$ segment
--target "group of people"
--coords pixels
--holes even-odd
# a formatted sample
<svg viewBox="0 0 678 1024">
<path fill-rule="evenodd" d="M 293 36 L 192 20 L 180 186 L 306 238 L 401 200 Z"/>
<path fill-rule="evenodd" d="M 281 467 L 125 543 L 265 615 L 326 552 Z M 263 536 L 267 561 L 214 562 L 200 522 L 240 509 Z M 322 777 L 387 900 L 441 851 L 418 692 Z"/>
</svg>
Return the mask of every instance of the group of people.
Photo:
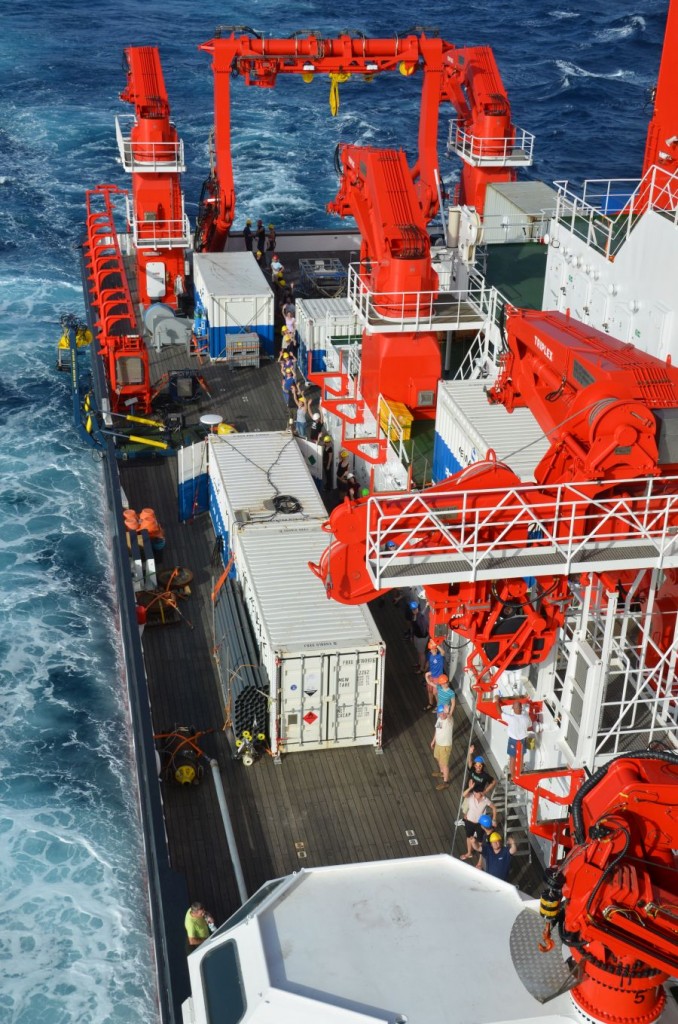
<svg viewBox="0 0 678 1024">
<path fill-rule="evenodd" d="M 413 642 L 417 656 L 415 672 L 424 678 L 426 693 L 425 711 L 435 713 L 435 726 L 430 745 L 437 766 L 432 773 L 438 792 L 449 789 L 453 734 L 453 717 L 456 706 L 456 697 L 446 671 L 444 647 L 442 641 L 430 637 L 427 610 L 420 599 L 411 598 L 406 607 L 407 629 L 404 636 Z M 467 766 L 467 784 L 462 796 L 462 809 L 467 847 L 460 859 L 474 861 L 475 866 L 504 881 L 508 881 L 511 858 L 517 851 L 513 836 L 507 836 L 505 843 L 498 826 L 497 809 L 490 797 L 498 782 L 487 771 L 484 758 L 471 743 Z M 497 695 L 499 717 L 508 726 L 508 777 L 514 774 L 518 749 L 524 748 L 531 725 L 529 713 L 523 709 L 523 702 L 515 698 L 510 707 L 505 707 Z M 400 603 L 401 595 L 397 594 L 393 601 Z"/>
<path fill-rule="evenodd" d="M 257 220 L 256 229 L 253 229 L 252 220 L 248 217 L 243 232 L 243 238 L 246 251 L 253 252 L 257 261 L 261 265 L 267 264 L 271 265 L 275 253 L 276 243 L 276 233 L 274 225 L 270 223 L 267 230 L 261 218 Z"/>
<path fill-rule="evenodd" d="M 461 860 L 472 860 L 477 857 L 475 866 L 504 881 L 508 881 L 511 861 L 511 857 L 516 853 L 515 839 L 509 834 L 505 844 L 498 828 L 497 809 L 490 797 L 498 782 L 490 776 L 486 768 L 483 756 L 477 752 L 473 743 L 469 747 L 467 785 L 462 795 L 462 809 L 466 840 L 466 851 L 461 856 Z"/>
</svg>

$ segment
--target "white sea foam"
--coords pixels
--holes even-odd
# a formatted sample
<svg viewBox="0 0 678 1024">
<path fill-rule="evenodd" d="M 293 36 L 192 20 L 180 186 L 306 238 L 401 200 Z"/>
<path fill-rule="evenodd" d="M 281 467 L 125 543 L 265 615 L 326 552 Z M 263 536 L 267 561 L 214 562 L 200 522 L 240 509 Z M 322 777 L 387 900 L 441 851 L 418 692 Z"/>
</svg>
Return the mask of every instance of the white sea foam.
<svg viewBox="0 0 678 1024">
<path fill-rule="evenodd" d="M 591 78 L 611 81 L 620 80 L 631 82 L 635 82 L 639 79 L 634 71 L 627 69 L 618 69 L 608 72 L 591 71 L 569 61 L 561 60 L 556 60 L 555 63 L 560 75 L 561 87 L 565 89 L 570 87 L 573 80 Z"/>
<path fill-rule="evenodd" d="M 637 36 L 645 32 L 647 26 L 645 18 L 640 15 L 633 15 L 621 25 L 598 30 L 594 35 L 594 39 L 598 42 L 613 42 Z"/>
</svg>

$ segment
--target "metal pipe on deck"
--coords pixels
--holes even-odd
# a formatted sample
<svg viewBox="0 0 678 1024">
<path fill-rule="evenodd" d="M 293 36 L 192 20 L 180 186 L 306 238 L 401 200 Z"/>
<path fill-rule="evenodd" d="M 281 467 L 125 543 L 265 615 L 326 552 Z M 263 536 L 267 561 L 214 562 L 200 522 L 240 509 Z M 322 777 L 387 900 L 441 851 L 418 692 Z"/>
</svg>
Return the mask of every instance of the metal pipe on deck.
<svg viewBox="0 0 678 1024">
<path fill-rule="evenodd" d="M 235 875 L 239 895 L 242 903 L 246 902 L 248 895 L 229 812 L 219 770 L 219 765 L 216 759 L 211 759 L 210 764 L 221 814 L 229 851 Z"/>
</svg>

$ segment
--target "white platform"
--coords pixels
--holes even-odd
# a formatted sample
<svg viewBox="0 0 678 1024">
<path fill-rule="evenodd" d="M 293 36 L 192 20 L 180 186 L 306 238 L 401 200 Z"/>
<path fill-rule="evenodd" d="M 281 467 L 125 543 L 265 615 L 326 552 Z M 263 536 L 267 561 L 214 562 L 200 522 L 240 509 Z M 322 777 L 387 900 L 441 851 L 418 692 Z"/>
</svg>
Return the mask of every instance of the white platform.
<svg viewBox="0 0 678 1024">
<path fill-rule="evenodd" d="M 286 879 L 243 919 L 240 911 L 232 928 L 225 925 L 188 959 L 193 996 L 184 1006 L 185 1022 L 214 1020 L 225 971 L 219 970 L 219 956 L 233 956 L 232 939 L 237 948 L 245 1006 L 240 1021 L 267 1024 L 385 1021 L 418 1024 L 496 1024 L 507 1021 L 541 1024 L 578 1020 L 567 994 L 542 1006 L 525 991 L 510 961 L 509 940 L 512 924 L 528 900 L 513 887 L 445 855 L 306 870 Z M 208 1017 L 202 983 L 211 975 L 215 980 L 211 995 L 212 1015 Z M 232 1021 L 228 1011 L 222 1020 Z"/>
</svg>

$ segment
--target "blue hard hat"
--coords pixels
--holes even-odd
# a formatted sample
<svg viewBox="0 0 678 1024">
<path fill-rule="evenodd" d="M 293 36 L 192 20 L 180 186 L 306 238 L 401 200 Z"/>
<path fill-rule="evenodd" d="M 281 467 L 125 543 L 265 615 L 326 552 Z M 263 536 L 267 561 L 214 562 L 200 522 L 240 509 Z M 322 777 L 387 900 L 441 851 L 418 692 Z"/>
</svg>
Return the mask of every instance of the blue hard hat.
<svg viewBox="0 0 678 1024">
<path fill-rule="evenodd" d="M 492 817 L 487 814 L 482 814 L 479 819 L 479 823 L 482 827 L 486 828 L 490 828 L 492 825 Z"/>
<path fill-rule="evenodd" d="M 444 713 L 447 707 L 443 704 L 439 704 L 437 708 L 437 714 L 440 714 L 439 715 Z"/>
<path fill-rule="evenodd" d="M 474 755 L 473 758 L 473 763 L 479 763 L 483 764 L 485 763 L 484 758 L 480 755 Z"/>
<path fill-rule="evenodd" d="M 409 607 L 413 609 L 418 608 L 420 603 L 416 600 L 411 600 L 409 603 Z"/>
</svg>

